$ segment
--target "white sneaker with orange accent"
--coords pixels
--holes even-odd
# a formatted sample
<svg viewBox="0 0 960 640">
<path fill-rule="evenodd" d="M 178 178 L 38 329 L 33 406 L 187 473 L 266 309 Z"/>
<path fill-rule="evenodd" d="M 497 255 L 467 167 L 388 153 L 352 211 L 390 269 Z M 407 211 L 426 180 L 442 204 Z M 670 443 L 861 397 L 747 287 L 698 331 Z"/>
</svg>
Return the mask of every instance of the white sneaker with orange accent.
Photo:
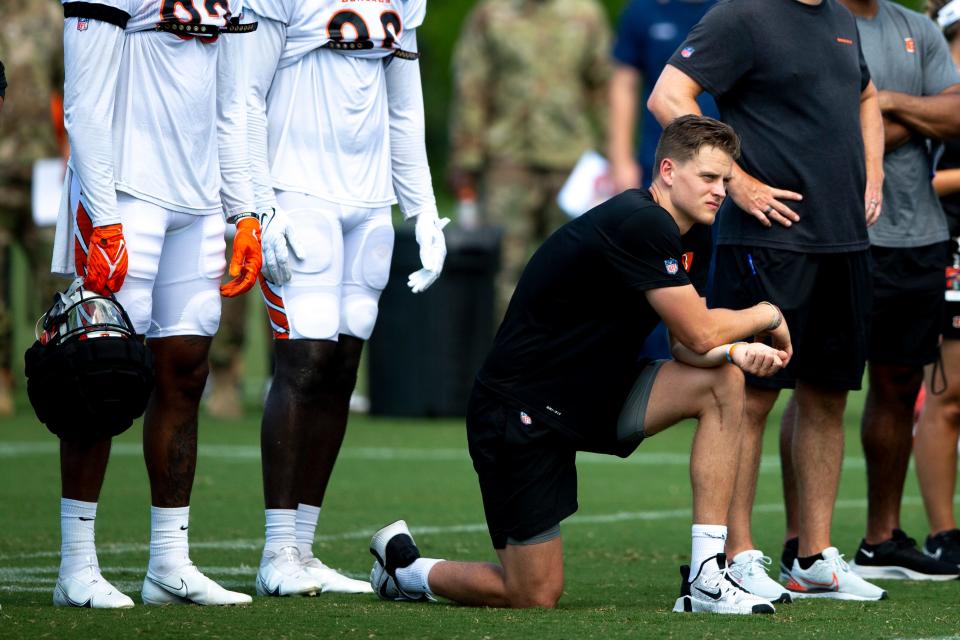
<svg viewBox="0 0 960 640">
<path fill-rule="evenodd" d="M 821 552 L 822 559 L 817 560 L 809 569 L 802 569 L 795 559 L 786 587 L 795 598 L 825 598 L 843 600 L 869 601 L 887 599 L 887 592 L 866 581 L 853 572 L 835 547 L 828 547 Z"/>
</svg>

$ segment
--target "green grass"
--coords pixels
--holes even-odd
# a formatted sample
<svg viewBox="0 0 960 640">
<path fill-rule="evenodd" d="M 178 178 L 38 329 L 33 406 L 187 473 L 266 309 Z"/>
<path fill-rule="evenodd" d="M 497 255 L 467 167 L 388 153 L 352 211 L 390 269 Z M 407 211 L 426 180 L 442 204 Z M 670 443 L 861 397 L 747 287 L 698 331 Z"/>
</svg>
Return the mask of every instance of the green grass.
<svg viewBox="0 0 960 640">
<path fill-rule="evenodd" d="M 137 607 L 123 612 L 54 609 L 49 602 L 57 570 L 59 481 L 56 440 L 21 411 L 20 417 L 0 423 L 0 638 L 120 637 L 299 638 L 449 638 L 722 637 L 744 634 L 759 637 L 919 638 L 948 636 L 960 630 L 957 583 L 886 583 L 891 600 L 875 603 L 804 602 L 779 606 L 776 616 L 748 619 L 711 616 L 682 616 L 670 613 L 678 585 L 678 565 L 688 560 L 690 495 L 685 461 L 693 428 L 686 424 L 649 440 L 630 461 L 582 455 L 579 466 L 581 512 L 563 524 L 567 581 L 560 607 L 554 611 L 475 610 L 447 604 L 421 605 L 383 603 L 370 596 L 325 596 L 309 599 L 255 599 L 251 607 L 227 609 Z M 321 516 L 316 551 L 323 560 L 359 578 L 369 571 L 368 537 L 375 529 L 399 517 L 407 519 L 424 554 L 438 558 L 491 560 L 495 557 L 485 532 L 478 488 L 466 451 L 462 424 L 457 421 L 418 422 L 354 417 Z M 204 419 L 191 522 L 192 556 L 198 565 L 227 586 L 251 593 L 263 535 L 257 416 L 246 419 L 230 423 Z M 101 564 L 106 575 L 136 600 L 147 561 L 149 496 L 136 427 L 116 441 L 100 505 L 97 532 Z M 850 555 L 862 534 L 865 515 L 863 470 L 857 428 L 861 398 L 854 395 L 848 415 L 848 454 L 833 531 L 836 544 Z M 755 513 L 756 542 L 772 556 L 778 555 L 783 523 L 774 429 L 769 430 Z M 927 530 L 912 473 L 903 512 L 905 528 L 918 537 Z"/>
</svg>

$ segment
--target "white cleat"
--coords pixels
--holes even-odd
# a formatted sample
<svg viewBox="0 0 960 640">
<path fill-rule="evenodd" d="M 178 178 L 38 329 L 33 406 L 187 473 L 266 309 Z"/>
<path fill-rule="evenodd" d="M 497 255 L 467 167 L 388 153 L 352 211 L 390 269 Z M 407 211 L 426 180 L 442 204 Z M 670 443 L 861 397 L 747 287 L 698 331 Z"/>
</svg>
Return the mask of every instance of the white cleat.
<svg viewBox="0 0 960 640">
<path fill-rule="evenodd" d="M 59 576 L 55 588 L 53 596 L 53 605 L 60 607 L 77 607 L 111 609 L 134 607 L 134 601 L 129 597 L 118 590 L 101 575 L 99 568 L 89 565 L 78 572 L 68 576 Z"/>
<path fill-rule="evenodd" d="M 798 560 L 794 561 L 786 587 L 795 598 L 822 598 L 844 600 L 869 601 L 887 599 L 887 593 L 882 589 L 868 582 L 853 572 L 835 547 L 828 547 L 821 552 L 823 559 L 818 560 L 808 569 L 801 569 Z"/>
<path fill-rule="evenodd" d="M 320 583 L 305 571 L 301 564 L 299 550 L 294 546 L 286 546 L 275 552 L 264 551 L 256 579 L 256 593 L 261 596 L 275 596 L 279 597 L 299 595 L 304 596 L 314 596 L 321 592 L 322 588 Z"/>
<path fill-rule="evenodd" d="M 788 603 L 792 601 L 790 592 L 768 575 L 766 567 L 772 563 L 771 559 L 758 550 L 746 550 L 734 556 L 727 573 L 729 578 L 744 590 L 752 594 L 763 598 L 773 603 Z"/>
<path fill-rule="evenodd" d="M 395 575 L 397 569 L 407 567 L 420 557 L 420 553 L 404 520 L 399 520 L 381 529 L 374 534 L 369 547 L 371 553 L 375 558 L 370 577 L 370 583 L 373 590 L 383 600 L 424 602 L 436 600 L 425 593 L 408 593 L 399 587 Z"/>
<path fill-rule="evenodd" d="M 369 582 L 350 578 L 329 567 L 314 556 L 305 559 L 301 558 L 301 566 L 304 572 L 321 586 L 321 593 L 356 594 L 371 594 L 373 590 Z"/>
<path fill-rule="evenodd" d="M 693 582 L 689 582 L 690 568 L 685 565 L 681 567 L 681 596 L 676 600 L 673 611 L 692 613 L 703 612 L 723 614 L 770 614 L 775 613 L 774 607 L 768 600 L 745 591 L 728 576 L 725 554 L 721 553 L 704 561 L 701 565 L 697 575 Z"/>
<path fill-rule="evenodd" d="M 163 576 L 157 576 L 149 571 L 145 577 L 141 594 L 143 603 L 149 605 L 194 604 L 208 606 L 245 605 L 252 603 L 252 597 L 246 594 L 227 590 L 200 572 L 191 562 Z"/>
</svg>

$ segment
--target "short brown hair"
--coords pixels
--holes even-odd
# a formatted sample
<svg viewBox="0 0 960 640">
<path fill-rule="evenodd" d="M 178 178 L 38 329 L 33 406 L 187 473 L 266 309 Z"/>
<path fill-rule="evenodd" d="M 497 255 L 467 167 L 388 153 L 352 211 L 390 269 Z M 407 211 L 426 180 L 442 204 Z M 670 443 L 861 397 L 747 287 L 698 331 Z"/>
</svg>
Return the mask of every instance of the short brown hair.
<svg viewBox="0 0 960 640">
<path fill-rule="evenodd" d="M 740 141 L 738 136 L 730 126 L 713 118 L 691 114 L 679 117 L 670 122 L 661 135 L 655 152 L 654 177 L 659 176 L 659 168 L 663 159 L 668 158 L 681 163 L 691 159 L 704 147 L 714 147 L 728 153 L 735 161 L 740 155 Z"/>
<path fill-rule="evenodd" d="M 927 0 L 927 15 L 936 22 L 940 12 L 951 0 Z M 960 20 L 943 29 L 943 33 L 948 42 L 952 41 L 960 32 Z"/>
</svg>

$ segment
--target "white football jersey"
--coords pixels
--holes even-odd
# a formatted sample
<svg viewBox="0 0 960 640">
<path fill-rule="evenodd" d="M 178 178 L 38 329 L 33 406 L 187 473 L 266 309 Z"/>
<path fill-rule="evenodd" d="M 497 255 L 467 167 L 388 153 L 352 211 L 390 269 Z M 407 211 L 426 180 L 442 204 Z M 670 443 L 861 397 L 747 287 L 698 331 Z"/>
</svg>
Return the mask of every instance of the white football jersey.
<svg viewBox="0 0 960 640">
<path fill-rule="evenodd" d="M 113 118 L 114 174 L 116 189 L 171 210 L 197 214 L 211 214 L 221 212 L 217 130 L 217 72 L 218 46 L 215 38 L 186 37 L 156 30 L 156 25 L 163 21 L 225 26 L 230 16 L 240 11 L 240 0 L 98 0 L 98 4 L 104 4 L 129 14 L 123 45 Z M 242 37 L 246 34 L 227 34 L 220 37 Z M 82 20 L 77 25 L 78 31 L 86 28 Z"/>
<path fill-rule="evenodd" d="M 287 7 L 286 39 L 267 101 L 270 172 L 276 189 L 305 193 L 341 204 L 373 208 L 395 203 L 391 154 L 391 136 L 385 58 L 401 48 L 416 48 L 414 29 L 424 21 L 426 0 L 299 0 Z M 256 4 L 272 4 L 272 0 L 250 0 L 244 4 L 257 12 Z M 325 47 L 329 43 L 351 43 L 359 48 L 350 49 Z M 416 61 L 395 59 L 389 64 L 418 65 Z"/>
</svg>

